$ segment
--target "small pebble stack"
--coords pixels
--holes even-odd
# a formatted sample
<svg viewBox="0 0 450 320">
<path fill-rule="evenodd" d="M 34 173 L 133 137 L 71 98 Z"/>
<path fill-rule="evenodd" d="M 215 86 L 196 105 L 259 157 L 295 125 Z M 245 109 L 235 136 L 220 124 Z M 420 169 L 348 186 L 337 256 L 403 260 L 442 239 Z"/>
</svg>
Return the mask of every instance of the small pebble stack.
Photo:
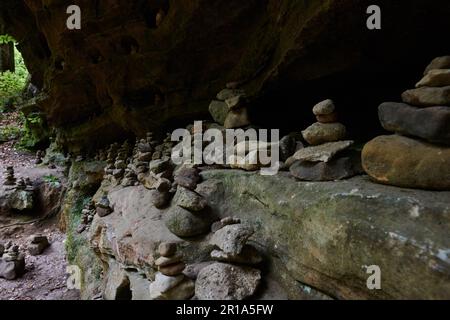
<svg viewBox="0 0 450 320">
<path fill-rule="evenodd" d="M 298 179 L 306 181 L 330 181 L 346 179 L 354 176 L 362 172 L 360 161 L 360 155 L 356 152 L 347 151 L 349 147 L 353 145 L 354 141 L 343 140 L 346 135 L 346 127 L 337 121 L 337 114 L 334 102 L 331 100 L 326 100 L 314 106 L 313 111 L 318 122 L 317 122 L 302 132 L 303 137 L 311 146 L 299 150 L 289 159 L 285 162 L 289 165 L 291 175 Z"/>
<path fill-rule="evenodd" d="M 154 300 L 186 300 L 191 298 L 194 294 L 194 282 L 182 273 L 186 266 L 181 255 L 176 254 L 177 248 L 175 243 L 160 243 L 159 250 L 160 257 L 156 260 L 155 264 L 158 268 L 159 272 L 156 273 L 154 282 L 150 286 L 150 298 Z"/>
<path fill-rule="evenodd" d="M 0 277 L 9 280 L 13 280 L 19 277 L 24 273 L 25 269 L 25 255 L 19 252 L 19 247 L 10 242 L 5 245 L 4 249 L 4 253 L 0 256 Z"/>
<path fill-rule="evenodd" d="M 96 212 L 99 217 L 103 217 L 107 216 L 113 212 L 113 210 L 110 205 L 110 202 L 107 196 L 106 195 L 102 197 L 101 200 L 96 203 Z"/>
<path fill-rule="evenodd" d="M 6 186 L 13 186 L 16 184 L 16 180 L 14 172 L 14 168 L 12 166 L 8 166 L 4 172 L 4 177 L 3 175 L 4 180 L 3 184 Z"/>
<path fill-rule="evenodd" d="M 77 233 L 81 233 L 88 228 L 92 221 L 95 215 L 96 211 L 95 203 L 92 199 L 82 210 L 82 217 L 81 222 L 77 229 Z"/>
</svg>

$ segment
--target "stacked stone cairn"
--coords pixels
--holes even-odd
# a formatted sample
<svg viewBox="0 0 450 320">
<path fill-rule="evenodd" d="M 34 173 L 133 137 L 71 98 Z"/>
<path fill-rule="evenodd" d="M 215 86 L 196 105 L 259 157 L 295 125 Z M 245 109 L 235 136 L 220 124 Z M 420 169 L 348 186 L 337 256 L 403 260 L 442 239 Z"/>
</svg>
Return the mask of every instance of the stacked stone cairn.
<svg viewBox="0 0 450 320">
<path fill-rule="evenodd" d="M 155 265 L 158 267 L 158 271 L 155 276 L 155 281 L 150 284 L 150 299 L 155 300 L 186 300 L 191 298 L 194 294 L 194 282 L 182 273 L 186 266 L 181 255 L 177 254 L 177 248 L 175 243 L 160 243 L 159 250 L 160 257 L 155 261 Z"/>
<path fill-rule="evenodd" d="M 13 280 L 19 277 L 24 274 L 25 268 L 25 255 L 19 251 L 19 247 L 9 242 L 0 251 L 4 251 L 0 256 L 0 277 L 9 280 Z"/>
<path fill-rule="evenodd" d="M 16 185 L 16 189 L 19 190 L 26 190 L 27 188 L 27 186 L 25 182 L 24 178 L 19 178 L 17 181 Z"/>
<path fill-rule="evenodd" d="M 248 104 L 246 92 L 241 89 L 231 89 L 227 88 L 218 93 L 217 100 L 213 100 L 210 105 L 209 108 L 210 113 L 215 121 L 227 129 L 240 128 L 250 125 L 248 114 L 247 105 Z"/>
<path fill-rule="evenodd" d="M 174 184 L 176 188 L 176 192 L 173 198 L 172 205 L 165 217 L 165 223 L 167 227 L 171 232 L 179 237 L 184 238 L 193 237 L 208 233 L 212 222 L 212 217 L 205 198 L 195 191 L 197 185 L 201 180 L 198 168 L 190 165 L 183 165 L 175 171 L 174 180 Z"/>
<path fill-rule="evenodd" d="M 97 161 L 107 161 L 107 156 L 108 152 L 103 149 L 100 149 L 95 155 L 94 160 Z"/>
<path fill-rule="evenodd" d="M 161 209 L 165 208 L 170 202 L 172 198 L 173 194 L 172 189 L 172 181 L 173 167 L 171 161 L 169 157 L 165 157 L 163 158 L 150 161 L 149 166 L 149 174 L 145 181 L 145 187 L 154 190 L 152 196 L 152 200 L 153 204 L 156 208 Z"/>
<path fill-rule="evenodd" d="M 111 179 L 112 177 L 112 175 L 115 169 L 114 163 L 117 156 L 118 144 L 116 143 L 112 144 L 111 144 L 108 150 L 107 155 L 107 160 L 106 158 L 107 165 L 105 168 L 105 178 L 107 179 Z"/>
<path fill-rule="evenodd" d="M 4 172 L 4 176 L 3 174 L 4 182 L 2 183 L 6 186 L 13 186 L 16 184 L 16 180 L 15 176 L 14 169 L 12 166 L 8 166 Z"/>
<path fill-rule="evenodd" d="M 35 164 L 37 165 L 43 163 L 43 159 L 45 156 L 45 151 L 39 150 L 36 153 Z"/>
<path fill-rule="evenodd" d="M 353 145 L 354 141 L 345 140 L 346 134 L 346 127 L 337 121 L 337 114 L 334 102 L 331 100 L 326 100 L 314 106 L 313 111 L 318 121 L 306 129 L 302 132 L 303 138 L 310 146 L 299 150 L 290 158 L 286 162 L 290 169 L 291 175 L 298 179 L 306 181 L 331 181 L 349 178 L 362 172 L 359 157 L 361 156 L 356 152 L 347 151 Z"/>
<path fill-rule="evenodd" d="M 96 212 L 96 208 L 95 204 L 93 200 L 91 200 L 82 210 L 82 216 L 80 224 L 77 229 L 77 233 L 81 233 L 84 231 L 89 228 L 90 224 L 91 224 Z"/>
<path fill-rule="evenodd" d="M 408 90 L 402 94 L 403 103 L 386 102 L 379 106 L 379 118 L 384 129 L 395 134 L 391 135 L 379 136 L 365 145 L 362 155 L 363 166 L 368 175 L 377 182 L 400 187 L 430 190 L 450 190 L 450 56 L 435 58 L 427 68 L 421 81 L 416 85 L 416 89 Z"/>
<path fill-rule="evenodd" d="M 205 156 L 209 161 L 221 164 L 220 167 L 230 167 L 233 169 L 240 169 L 248 171 L 256 171 L 267 165 L 260 162 L 260 153 L 264 152 L 267 156 L 271 156 L 272 148 L 279 148 L 279 158 L 280 162 L 278 167 L 282 167 L 284 161 L 302 146 L 301 141 L 297 141 L 292 134 L 282 138 L 279 142 L 252 141 L 240 142 L 235 145 L 234 153 L 227 159 L 221 159 L 214 153 Z M 247 127 L 251 125 L 248 116 L 248 101 L 247 96 L 244 90 L 238 88 L 239 82 L 228 83 L 226 89 L 222 90 L 217 96 L 217 100 L 213 100 L 209 107 L 209 111 L 213 119 L 219 125 L 213 124 L 209 125 L 210 128 L 221 130 Z M 277 165 L 272 162 L 271 165 Z M 299 147 L 296 146 L 299 142 Z"/>
<path fill-rule="evenodd" d="M 130 151 L 130 146 L 128 141 L 125 141 L 119 149 L 114 164 L 114 169 L 112 173 L 112 175 L 114 179 L 114 181 L 117 185 L 120 184 L 125 174 L 125 170 L 127 167 L 129 159 L 128 159 L 131 149 Z"/>
<path fill-rule="evenodd" d="M 199 273 L 196 282 L 196 297 L 200 300 L 242 300 L 251 297 L 256 291 L 261 279 L 261 271 L 251 266 L 262 263 L 262 258 L 259 252 L 252 246 L 247 244 L 248 239 L 254 234 L 253 228 L 244 224 L 238 219 L 227 217 L 213 224 L 212 229 L 214 233 L 209 243 L 216 247 L 211 253 L 211 258 L 217 262 L 203 268 Z"/>
<path fill-rule="evenodd" d="M 144 180 L 149 168 L 149 163 L 153 157 L 153 152 L 155 148 L 158 143 L 153 137 L 153 133 L 148 132 L 145 139 L 142 139 L 136 142 L 135 149 L 133 156 L 133 163 L 132 167 L 136 175 L 139 182 L 144 183 Z"/>
<path fill-rule="evenodd" d="M 35 256 L 41 255 L 45 250 L 47 248 L 51 245 L 50 244 L 47 237 L 43 235 L 37 234 L 29 237 L 28 242 L 29 242 L 28 247 L 28 251 L 30 255 Z"/>
<path fill-rule="evenodd" d="M 96 214 L 100 217 L 104 217 L 107 216 L 113 212 L 113 210 L 111 207 L 110 202 L 107 196 L 105 194 L 95 205 L 96 210 Z"/>
</svg>

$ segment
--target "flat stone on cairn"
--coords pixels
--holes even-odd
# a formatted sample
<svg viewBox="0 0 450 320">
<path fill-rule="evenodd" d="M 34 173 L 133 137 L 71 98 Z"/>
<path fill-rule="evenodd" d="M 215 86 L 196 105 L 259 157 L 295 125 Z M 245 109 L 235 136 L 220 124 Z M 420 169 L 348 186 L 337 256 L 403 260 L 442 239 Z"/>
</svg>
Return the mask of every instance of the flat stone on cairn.
<svg viewBox="0 0 450 320">
<path fill-rule="evenodd" d="M 348 140 L 343 140 L 346 135 L 346 127 L 337 121 L 337 114 L 335 105 L 332 100 L 326 100 L 319 103 L 313 108 L 313 112 L 318 122 L 317 122 L 302 132 L 303 137 L 311 146 L 299 149 L 293 156 L 286 160 L 286 166 L 289 168 L 291 175 L 298 179 L 308 181 L 330 181 L 346 179 L 361 173 L 362 169 L 361 167 L 358 153 L 347 151 L 355 142 Z"/>
<path fill-rule="evenodd" d="M 443 57 L 438 57 L 433 60 L 426 68 L 424 74 L 425 77 L 430 71 L 438 69 L 450 69 L 450 56 L 441 56 Z"/>
<path fill-rule="evenodd" d="M 450 71 L 450 57 L 442 57 L 434 60 L 426 69 L 424 78 L 417 84 L 418 88 L 406 91 L 402 96 L 404 103 L 397 103 L 389 102 L 381 104 L 379 108 L 379 116 L 382 126 L 388 131 L 396 133 L 396 135 L 378 137 L 367 143 L 363 150 L 362 161 L 364 169 L 371 178 L 380 183 L 409 188 L 416 188 L 428 190 L 450 190 Z"/>
<path fill-rule="evenodd" d="M 159 250 L 160 257 L 155 262 L 155 264 L 158 268 L 159 272 L 156 273 L 155 277 L 155 281 L 150 284 L 150 298 L 154 300 L 183 300 L 190 299 L 194 294 L 194 282 L 182 273 L 186 266 L 181 255 L 176 255 L 177 248 L 175 243 L 160 243 Z"/>
<path fill-rule="evenodd" d="M 218 230 L 216 230 L 209 243 L 217 247 L 217 248 L 211 252 L 211 258 L 216 261 L 232 263 L 253 265 L 258 264 L 262 261 L 262 257 L 258 251 L 252 246 L 247 244 L 248 239 L 254 234 L 253 228 L 241 224 L 240 221 L 232 218 L 224 218 L 229 220 L 221 219 L 221 225 L 226 224 Z"/>
<path fill-rule="evenodd" d="M 425 87 L 443 87 L 450 86 L 450 69 L 434 69 L 436 70 L 432 70 L 427 74 L 425 76 L 420 82 L 416 84 L 416 88 Z"/>
<path fill-rule="evenodd" d="M 395 132 L 399 134 L 421 138 L 430 142 L 445 145 L 450 145 L 450 107 L 442 106 L 422 108 L 415 107 L 402 103 L 387 102 L 380 105 L 379 110 L 379 115 L 380 121 L 384 129 L 391 132 Z"/>
</svg>

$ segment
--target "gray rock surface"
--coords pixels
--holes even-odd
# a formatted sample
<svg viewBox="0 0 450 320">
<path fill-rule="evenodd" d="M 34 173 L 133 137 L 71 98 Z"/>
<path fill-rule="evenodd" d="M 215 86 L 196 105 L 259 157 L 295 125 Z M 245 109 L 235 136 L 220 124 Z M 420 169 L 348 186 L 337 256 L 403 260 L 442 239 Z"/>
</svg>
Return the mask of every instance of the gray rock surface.
<svg viewBox="0 0 450 320">
<path fill-rule="evenodd" d="M 252 227 L 241 224 L 233 224 L 231 225 L 227 225 L 215 232 L 210 241 L 210 244 L 215 245 L 223 251 L 228 254 L 237 255 L 241 252 L 248 239 L 253 235 L 254 231 Z"/>
<path fill-rule="evenodd" d="M 295 160 L 304 161 L 318 162 L 319 161 L 323 162 L 327 162 L 331 160 L 336 154 L 350 147 L 355 142 L 351 141 L 339 141 L 337 142 L 333 142 L 322 144 L 318 146 L 309 147 L 301 149 L 296 152 L 293 157 Z"/>
<path fill-rule="evenodd" d="M 450 145 L 450 107 L 443 106 L 439 107 L 418 108 L 410 106 L 406 104 L 398 103 L 388 102 L 380 105 L 379 110 L 379 116 L 381 124 L 386 130 L 400 134 L 422 138 L 431 142 L 441 144 Z"/>
<path fill-rule="evenodd" d="M 195 214 L 185 209 L 178 206 L 173 206 L 166 215 L 165 219 L 165 223 L 168 229 L 174 234 L 180 237 L 191 237 L 200 235 L 208 232 L 211 224 L 211 218 L 208 214 L 204 212 Z"/>
<path fill-rule="evenodd" d="M 190 211 L 202 211 L 207 205 L 206 200 L 200 195 L 195 192 L 180 186 L 177 189 L 177 191 L 172 202 L 183 208 Z"/>
<path fill-rule="evenodd" d="M 196 297 L 201 300 L 242 300 L 251 297 L 255 292 L 261 280 L 261 275 L 259 270 L 252 268 L 220 263 L 215 263 L 202 269 L 199 274 L 196 282 L 195 291 Z"/>
<path fill-rule="evenodd" d="M 351 154 L 336 158 L 328 162 L 320 162 L 296 161 L 290 168 L 291 175 L 298 179 L 306 181 L 331 181 L 347 179 L 364 172 L 361 165 L 360 154 L 358 153 Z"/>
<path fill-rule="evenodd" d="M 423 87 L 415 89 L 405 91 L 402 95 L 402 100 L 406 103 L 415 106 L 423 107 L 438 106 L 450 106 L 450 85 L 445 87 Z"/>
</svg>

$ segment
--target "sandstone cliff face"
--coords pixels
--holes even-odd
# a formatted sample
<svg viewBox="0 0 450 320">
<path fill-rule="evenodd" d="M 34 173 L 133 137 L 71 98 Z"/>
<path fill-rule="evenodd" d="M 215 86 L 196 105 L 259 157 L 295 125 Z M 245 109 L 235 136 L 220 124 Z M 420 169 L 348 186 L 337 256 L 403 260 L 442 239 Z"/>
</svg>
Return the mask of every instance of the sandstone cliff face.
<svg viewBox="0 0 450 320">
<path fill-rule="evenodd" d="M 328 297 L 340 299 L 446 299 L 450 298 L 449 275 L 449 246 L 448 229 L 450 208 L 448 202 L 449 192 L 436 192 L 402 189 L 374 184 L 366 177 L 356 177 L 348 181 L 334 182 L 299 182 L 287 175 L 267 176 L 235 170 L 209 170 L 202 173 L 204 181 L 195 190 L 206 198 L 212 214 L 218 218 L 233 216 L 254 227 L 256 232 L 249 240 L 265 257 L 261 267 L 264 271 L 262 289 L 255 298 L 260 298 L 276 289 L 276 298 L 280 298 L 279 292 L 287 299 L 323 299 L 323 295 L 305 292 L 303 285 L 317 289 Z M 98 198 L 107 192 L 114 212 L 105 217 L 95 217 L 88 232 L 77 234 L 75 230 L 80 216 L 75 213 L 65 212 L 68 229 L 68 250 L 71 261 L 82 268 L 85 278 L 82 294 L 85 299 L 100 292 L 108 299 L 108 291 L 125 272 L 129 280 L 133 299 L 148 299 L 148 289 L 157 269 L 155 262 L 159 255 L 157 248 L 161 242 L 175 242 L 189 265 L 199 267 L 212 261 L 209 255 L 213 248 L 210 242 L 212 233 L 192 238 L 180 238 L 171 233 L 164 223 L 164 218 L 176 204 L 160 211 L 150 203 L 154 191 L 142 187 L 113 187 L 105 181 L 94 198 Z M 379 266 L 381 270 L 381 290 L 369 290 L 367 285 L 368 274 L 363 266 Z M 72 194 L 80 197 L 81 191 Z"/>
<path fill-rule="evenodd" d="M 432 57 L 447 53 L 449 44 L 435 39 L 441 30 L 448 30 L 450 9 L 446 0 L 433 1 L 415 0 L 406 4 L 385 0 L 379 2 L 383 9 L 383 30 L 378 32 L 368 31 L 366 27 L 366 10 L 371 1 L 357 0 L 298 1 L 294 0 L 231 0 L 227 1 L 195 0 L 190 1 L 146 0 L 129 1 L 123 0 L 79 0 L 75 1 L 55 0 L 2 0 L 0 8 L 0 22 L 20 43 L 20 48 L 33 75 L 33 82 L 44 89 L 48 97 L 40 104 L 50 124 L 58 128 L 58 140 L 72 151 L 107 143 L 125 135 L 142 135 L 150 129 L 175 125 L 181 121 L 206 115 L 209 102 L 226 83 L 232 81 L 241 82 L 253 97 L 267 96 L 286 97 L 276 102 L 284 112 L 300 114 L 309 108 L 309 100 L 319 99 L 318 88 L 323 95 L 333 92 L 329 77 L 345 74 L 345 90 L 352 91 L 354 84 L 370 87 L 375 83 L 382 87 L 389 77 L 381 78 L 390 73 L 400 74 L 413 71 L 415 63 L 422 65 Z M 82 12 L 82 30 L 71 31 L 66 28 L 66 7 L 71 4 L 80 5 Z M 268 113 L 273 117 L 272 100 L 270 105 L 261 105 L 256 99 L 254 117 L 263 117 Z M 287 100 L 292 100 L 292 87 L 300 103 L 291 106 Z M 425 21 L 424 15 L 436 17 L 433 21 Z M 365 76 L 360 78 L 358 71 L 364 70 Z M 382 100 L 373 102 L 374 108 Z"/>
</svg>

